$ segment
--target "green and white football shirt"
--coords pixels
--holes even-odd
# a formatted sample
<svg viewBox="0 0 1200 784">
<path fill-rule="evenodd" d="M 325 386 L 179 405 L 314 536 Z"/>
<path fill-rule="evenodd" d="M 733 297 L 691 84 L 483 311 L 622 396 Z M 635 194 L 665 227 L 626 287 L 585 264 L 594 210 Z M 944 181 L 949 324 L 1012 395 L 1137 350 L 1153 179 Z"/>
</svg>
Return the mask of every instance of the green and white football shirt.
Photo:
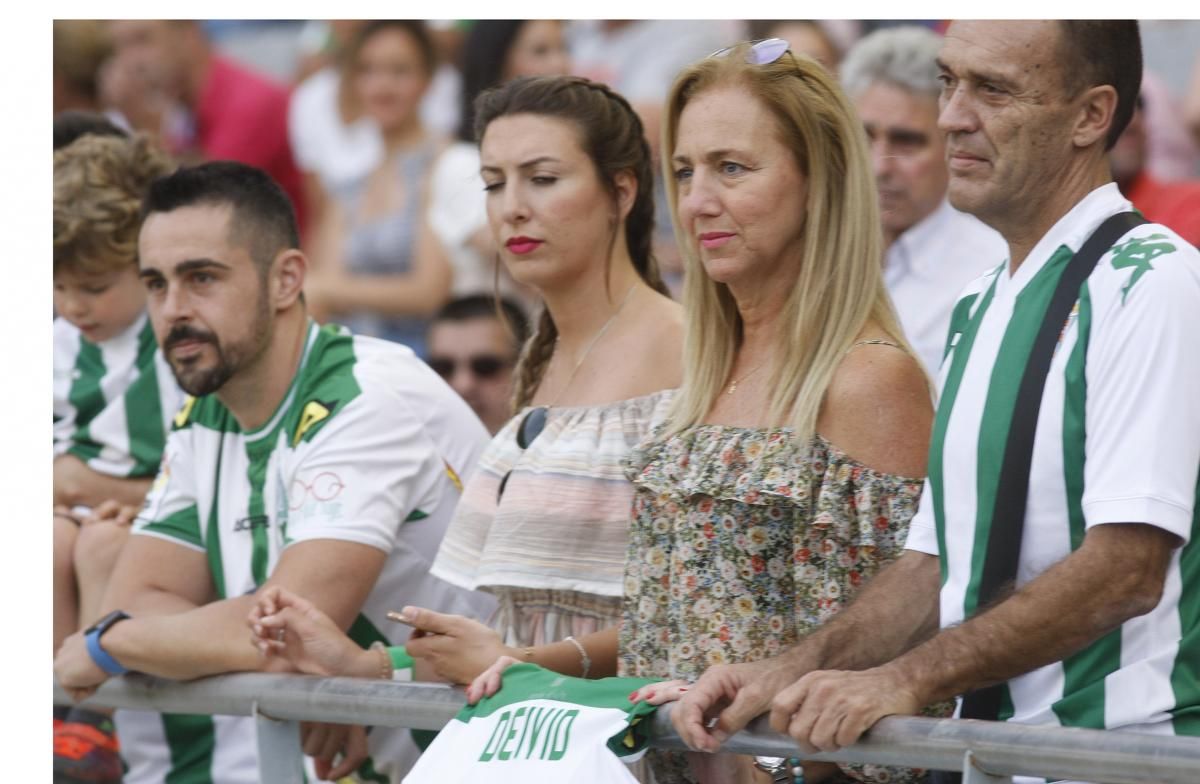
<svg viewBox="0 0 1200 784">
<path fill-rule="evenodd" d="M 1088 528 L 1109 523 L 1148 523 L 1177 535 L 1185 544 L 1174 552 L 1160 605 L 1064 660 L 1008 681 L 1005 718 L 1018 722 L 1200 736 L 1200 519 L 1197 502 L 1200 457 L 1200 253 L 1163 226 L 1148 223 L 1127 233 L 1098 261 L 1062 331 L 1046 384 L 1035 435 L 1027 511 L 1017 583 L 1025 584 L 1079 547 Z M 926 486 L 906 546 L 941 557 L 941 626 L 957 624 L 978 611 L 978 592 L 998 478 L 1019 382 L 1049 299 L 1068 261 L 1103 219 L 1131 208 L 1113 183 L 1093 191 L 1049 231 L 1011 278 L 1005 263 L 970 286 L 957 304 L 939 380 L 940 400 L 934 426 Z"/>
<path fill-rule="evenodd" d="M 304 357 L 287 395 L 268 423 L 247 433 L 214 395 L 188 400 L 176 419 L 160 472 L 133 533 L 158 537 L 205 554 L 220 597 L 249 594 L 266 581 L 283 551 L 294 542 L 323 539 L 353 541 L 388 552 L 388 559 L 349 635 L 360 643 L 404 644 L 409 629 L 387 621 L 384 613 L 407 603 L 484 619 L 495 605 L 491 597 L 460 589 L 429 575 L 429 569 L 459 497 L 462 478 L 472 469 L 489 436 L 467 404 L 405 346 L 351 334 L 342 327 L 310 325 Z M 191 752 L 197 781 L 252 782 L 257 776 L 236 745 L 253 746 L 254 733 L 248 719 L 208 716 L 174 738 L 169 719 L 150 723 L 138 735 L 128 735 L 123 711 L 117 722 L 123 748 L 132 755 L 131 739 L 157 736 L 169 742 L 158 759 L 145 761 L 146 776 L 135 766 L 125 778 L 131 784 L 162 780 L 173 759 Z M 374 728 L 369 737 L 375 781 L 398 781 L 419 753 L 407 730 Z"/>
<path fill-rule="evenodd" d="M 108 340 L 96 344 L 86 339 L 77 328 L 61 317 L 54 320 L 53 388 L 55 456 L 71 453 L 99 473 L 120 478 L 153 476 L 158 468 L 170 423 L 184 397 L 159 349 L 148 318 L 144 313 L 128 329 Z"/>
<path fill-rule="evenodd" d="M 443 729 L 405 780 L 404 784 L 473 784 L 477 782 L 525 784 L 529 782 L 570 782 L 574 784 L 610 784 L 637 781 L 625 766 L 645 754 L 647 718 L 657 709 L 645 702 L 629 703 L 629 694 L 653 680 L 630 678 L 581 679 L 563 676 L 525 662 L 511 667 L 504 672 L 502 688 L 494 695 L 464 709 Z"/>
</svg>

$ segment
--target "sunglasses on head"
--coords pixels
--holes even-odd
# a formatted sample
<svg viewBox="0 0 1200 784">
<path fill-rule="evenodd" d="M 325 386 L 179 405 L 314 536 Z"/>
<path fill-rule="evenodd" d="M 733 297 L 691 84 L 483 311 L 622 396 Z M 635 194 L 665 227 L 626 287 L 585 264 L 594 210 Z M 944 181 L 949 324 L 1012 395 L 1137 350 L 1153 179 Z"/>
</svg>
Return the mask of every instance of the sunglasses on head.
<svg viewBox="0 0 1200 784">
<path fill-rule="evenodd" d="M 539 406 L 531 409 L 523 418 L 518 427 L 516 437 L 516 443 L 521 450 L 526 450 L 543 431 L 547 421 L 549 408 L 545 406 Z M 501 480 L 497 493 L 497 504 L 503 494 L 507 483 L 512 473 L 511 467 Z"/>
<path fill-rule="evenodd" d="M 778 61 L 790 48 L 789 43 L 782 38 L 768 38 L 751 41 L 744 60 L 751 65 L 765 65 Z M 726 57 L 741 44 L 736 44 L 718 50 L 709 55 L 710 58 Z"/>
<path fill-rule="evenodd" d="M 511 365 L 510 361 L 495 355 L 476 355 L 462 362 L 469 368 L 472 374 L 481 379 L 488 379 L 494 377 Z M 429 366 L 442 378 L 448 380 L 453 376 L 460 362 L 452 358 L 444 357 L 431 357 L 428 361 Z"/>
</svg>

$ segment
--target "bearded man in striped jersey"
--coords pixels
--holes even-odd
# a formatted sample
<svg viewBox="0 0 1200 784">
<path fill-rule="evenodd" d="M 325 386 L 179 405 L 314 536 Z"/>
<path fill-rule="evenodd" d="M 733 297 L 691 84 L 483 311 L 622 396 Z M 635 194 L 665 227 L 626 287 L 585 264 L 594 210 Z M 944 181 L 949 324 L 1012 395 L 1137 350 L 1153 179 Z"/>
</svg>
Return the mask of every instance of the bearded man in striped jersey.
<svg viewBox="0 0 1200 784">
<path fill-rule="evenodd" d="M 336 325 L 319 326 L 307 315 L 302 290 L 307 265 L 288 198 L 264 171 L 238 163 L 214 162 L 176 172 L 151 184 L 137 249 L 154 333 L 177 381 L 190 396 L 174 419 L 160 470 L 114 571 L 104 602 L 110 613 L 91 630 L 68 637 L 54 663 L 59 682 L 78 699 L 126 669 L 180 680 L 264 667 L 244 623 L 259 588 L 278 585 L 310 599 L 362 645 L 403 643 L 408 632 L 386 622 L 385 613 L 402 600 L 478 618 L 491 610 L 492 600 L 442 582 L 427 573 L 461 490 L 460 476 L 472 469 L 488 435 L 467 404 L 406 346 L 351 334 Z M 118 710 L 117 725 L 129 768 L 125 784 L 182 780 L 248 784 L 260 780 L 251 719 L 225 716 L 182 716 Z M 355 769 L 367 781 L 399 781 L 418 753 L 408 731 L 376 728 L 367 740 L 360 728 L 312 724 L 305 730 L 305 749 L 318 758 L 321 778 L 339 778 Z"/>
<path fill-rule="evenodd" d="M 1146 223 L 1118 233 L 1078 290 L 1053 354 L 1041 399 L 1030 459 L 1018 468 L 1030 476 L 1016 573 L 990 602 L 980 593 L 1010 422 L 1017 416 L 1017 393 L 1034 340 L 1063 271 L 1099 225 L 1132 207 L 1112 181 L 1105 156 L 1131 117 L 1141 76 L 1141 50 L 1137 22 L 970 22 L 951 24 L 939 58 L 941 83 L 939 127 L 947 134 L 950 202 L 1002 233 L 1010 256 L 966 288 L 954 312 L 939 380 L 939 403 L 931 445 L 928 481 L 903 556 L 878 576 L 845 612 L 776 660 L 710 669 L 672 715 L 687 743 L 707 751 L 769 706 L 772 724 L 807 747 L 827 750 L 849 745 L 884 715 L 913 713 L 933 701 L 997 686 L 994 718 L 1022 723 L 1123 730 L 1155 734 L 1200 736 L 1200 515 L 1196 514 L 1200 457 L 1200 254 L 1165 226 Z"/>
</svg>

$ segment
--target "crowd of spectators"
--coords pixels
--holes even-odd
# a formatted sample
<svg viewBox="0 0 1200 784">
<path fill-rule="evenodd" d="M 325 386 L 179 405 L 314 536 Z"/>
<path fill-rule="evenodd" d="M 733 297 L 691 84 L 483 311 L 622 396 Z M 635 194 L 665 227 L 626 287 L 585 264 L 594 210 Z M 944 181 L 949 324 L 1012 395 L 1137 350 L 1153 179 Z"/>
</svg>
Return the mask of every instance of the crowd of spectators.
<svg viewBox="0 0 1200 784">
<path fill-rule="evenodd" d="M 1200 735 L 1196 524 L 1200 367 L 1185 338 L 1200 326 L 1200 55 L 1188 95 L 1177 96 L 1143 62 L 1133 23 L 912 23 L 788 20 L 637 20 L 319 21 L 297 26 L 290 84 L 232 56 L 221 42 L 231 28 L 191 19 L 54 22 L 54 650 L 58 680 L 80 701 L 110 676 L 134 670 L 179 680 L 245 669 L 438 680 L 465 685 L 472 703 L 495 694 L 509 665 L 528 662 L 571 677 L 653 680 L 630 698 L 681 702 L 673 716 L 688 746 L 705 753 L 762 711 L 807 749 L 850 744 L 882 714 L 921 712 L 974 717 Z M 241 719 L 61 706 L 55 709 L 55 781 L 255 780 L 255 749 Z M 1150 224 L 1125 228 L 1076 296 L 1051 363 L 1017 525 L 1011 592 L 979 596 L 1003 523 L 997 491 L 1020 380 L 1061 272 L 1099 225 L 1134 208 Z M 640 782 L 927 781 L 926 770 L 653 751 L 631 770 Z M 422 734 L 309 722 L 301 740 L 318 777 L 399 782 L 429 742 Z M 1092 571 L 1120 556 L 1138 577 L 1099 585 Z M 973 713 L 996 682 L 1004 690 L 1002 709 Z M 1084 608 L 1068 623 L 1064 595 Z M 1134 641 L 1112 657 L 1112 635 Z"/>
</svg>

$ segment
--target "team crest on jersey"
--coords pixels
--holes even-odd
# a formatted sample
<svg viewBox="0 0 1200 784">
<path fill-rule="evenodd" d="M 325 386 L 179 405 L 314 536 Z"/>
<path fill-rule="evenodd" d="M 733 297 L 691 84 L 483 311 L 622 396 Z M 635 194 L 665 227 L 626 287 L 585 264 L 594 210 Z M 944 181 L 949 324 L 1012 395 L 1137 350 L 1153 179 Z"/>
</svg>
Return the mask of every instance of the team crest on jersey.
<svg viewBox="0 0 1200 784">
<path fill-rule="evenodd" d="M 292 447 L 297 446 L 306 433 L 316 424 L 328 418 L 337 404 L 336 400 L 328 403 L 313 399 L 307 403 L 303 409 L 292 440 Z"/>
<path fill-rule="evenodd" d="M 1078 319 L 1080 308 L 1079 302 L 1076 300 L 1059 334 L 1055 350 L 1057 354 L 1058 347 L 1062 345 L 1066 335 Z"/>
<path fill-rule="evenodd" d="M 1153 269 L 1151 261 L 1159 256 L 1176 251 L 1176 247 L 1165 234 L 1158 233 L 1143 237 L 1130 239 L 1113 247 L 1112 267 L 1117 270 L 1132 268 L 1133 272 L 1122 290 L 1122 303 L 1130 290 L 1144 273 Z"/>
</svg>

